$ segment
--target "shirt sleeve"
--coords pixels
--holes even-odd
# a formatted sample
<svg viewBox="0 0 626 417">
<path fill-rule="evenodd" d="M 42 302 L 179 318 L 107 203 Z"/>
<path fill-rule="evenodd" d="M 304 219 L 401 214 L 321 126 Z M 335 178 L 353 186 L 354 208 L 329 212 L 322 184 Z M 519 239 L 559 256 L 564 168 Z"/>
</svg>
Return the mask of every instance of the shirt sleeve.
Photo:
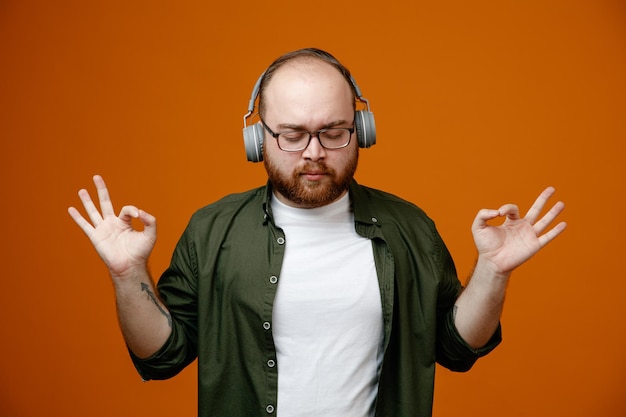
<svg viewBox="0 0 626 417">
<path fill-rule="evenodd" d="M 190 223 L 179 241 L 173 254 L 169 268 L 160 277 L 157 287 L 159 296 L 170 312 L 172 319 L 172 331 L 166 343 L 154 354 L 148 358 L 139 358 L 129 350 L 131 359 L 141 377 L 145 380 L 158 379 L 165 379 L 175 376 L 196 358 L 197 354 L 197 274 L 195 250 L 192 237 L 192 227 Z"/>
<path fill-rule="evenodd" d="M 438 338 L 437 351 L 437 362 L 441 365 L 453 371 L 462 372 L 468 371 L 480 357 L 484 356 L 491 352 L 502 340 L 501 328 L 500 324 L 487 344 L 479 349 L 472 348 L 462 337 L 458 332 L 454 323 L 452 311 L 450 310 L 444 317 Z"/>
<path fill-rule="evenodd" d="M 459 333 L 454 322 L 454 315 L 453 310 L 455 302 L 462 289 L 452 258 L 443 241 L 437 233 L 439 262 L 441 266 L 441 275 L 437 319 L 437 330 L 436 359 L 439 364 L 453 371 L 464 372 L 469 370 L 479 358 L 486 355 L 499 345 L 502 339 L 501 328 L 500 324 L 486 345 L 478 349 L 472 348 Z"/>
</svg>

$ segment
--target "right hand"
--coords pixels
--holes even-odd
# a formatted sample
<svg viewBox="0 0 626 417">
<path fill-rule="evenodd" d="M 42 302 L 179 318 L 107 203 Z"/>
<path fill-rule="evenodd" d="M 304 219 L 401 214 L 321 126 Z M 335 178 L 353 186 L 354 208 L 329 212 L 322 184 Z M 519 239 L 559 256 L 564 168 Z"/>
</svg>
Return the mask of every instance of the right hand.
<svg viewBox="0 0 626 417">
<path fill-rule="evenodd" d="M 69 214 L 90 240 L 97 252 L 108 268 L 113 278 L 120 278 L 131 277 L 137 269 L 146 270 L 149 256 L 156 242 L 156 219 L 151 215 L 133 206 L 124 206 L 118 216 L 115 215 L 106 185 L 101 176 L 97 175 L 92 178 L 96 187 L 100 205 L 101 214 L 94 204 L 87 190 L 83 189 L 79 190 L 78 194 L 91 223 L 84 218 L 76 208 L 72 207 L 68 209 Z M 144 231 L 135 230 L 132 225 L 132 219 L 139 219 L 144 225 Z"/>
</svg>

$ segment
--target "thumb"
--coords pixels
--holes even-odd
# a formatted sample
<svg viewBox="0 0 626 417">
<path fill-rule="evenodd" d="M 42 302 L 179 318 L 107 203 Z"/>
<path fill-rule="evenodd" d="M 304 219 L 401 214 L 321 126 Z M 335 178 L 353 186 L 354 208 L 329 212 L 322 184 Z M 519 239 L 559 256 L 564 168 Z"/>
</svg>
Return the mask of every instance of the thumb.
<svg viewBox="0 0 626 417">
<path fill-rule="evenodd" d="M 150 240 L 156 241 L 157 231 L 156 218 L 152 215 L 143 210 L 137 210 L 137 218 L 141 221 L 144 226 L 144 232 Z"/>
</svg>

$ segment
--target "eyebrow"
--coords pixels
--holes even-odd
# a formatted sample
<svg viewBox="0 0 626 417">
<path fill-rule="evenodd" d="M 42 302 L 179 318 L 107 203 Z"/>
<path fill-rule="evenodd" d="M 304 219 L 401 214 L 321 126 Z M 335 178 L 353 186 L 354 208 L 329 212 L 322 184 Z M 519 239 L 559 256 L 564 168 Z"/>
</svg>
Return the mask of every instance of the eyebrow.
<svg viewBox="0 0 626 417">
<path fill-rule="evenodd" d="M 304 125 L 286 123 L 282 123 L 277 125 L 277 129 L 292 130 L 305 131 L 309 131 Z M 328 123 L 320 128 L 322 129 L 326 129 L 338 126 L 344 124 L 348 123 L 346 120 L 341 119 Z"/>
</svg>

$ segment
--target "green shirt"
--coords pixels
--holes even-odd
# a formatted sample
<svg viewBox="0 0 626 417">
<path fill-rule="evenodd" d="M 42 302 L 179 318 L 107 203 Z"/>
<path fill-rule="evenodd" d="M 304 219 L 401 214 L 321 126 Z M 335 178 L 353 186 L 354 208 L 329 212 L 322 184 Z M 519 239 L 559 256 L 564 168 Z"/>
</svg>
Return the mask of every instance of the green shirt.
<svg viewBox="0 0 626 417">
<path fill-rule="evenodd" d="M 172 256 L 171 264 L 158 281 L 158 291 L 173 318 L 171 337 L 154 356 L 144 360 L 131 356 L 141 376 L 146 380 L 171 378 L 198 357 L 198 379 L 199 417 L 234 416 L 276 416 L 278 381 L 279 373 L 272 333 L 272 309 L 277 287 L 280 283 L 281 267 L 288 238 L 273 222 L 270 204 L 271 188 L 265 186 L 247 192 L 228 196 L 199 210 L 193 215 Z M 431 416 L 434 384 L 435 361 L 454 371 L 467 371 L 478 358 L 492 350 L 501 340 L 500 328 L 484 348 L 475 351 L 460 337 L 453 323 L 452 308 L 462 288 L 451 257 L 432 221 L 416 206 L 395 196 L 353 183 L 350 190 L 357 234 L 371 239 L 380 288 L 384 326 L 384 354 L 376 403 L 376 417 Z"/>
</svg>

